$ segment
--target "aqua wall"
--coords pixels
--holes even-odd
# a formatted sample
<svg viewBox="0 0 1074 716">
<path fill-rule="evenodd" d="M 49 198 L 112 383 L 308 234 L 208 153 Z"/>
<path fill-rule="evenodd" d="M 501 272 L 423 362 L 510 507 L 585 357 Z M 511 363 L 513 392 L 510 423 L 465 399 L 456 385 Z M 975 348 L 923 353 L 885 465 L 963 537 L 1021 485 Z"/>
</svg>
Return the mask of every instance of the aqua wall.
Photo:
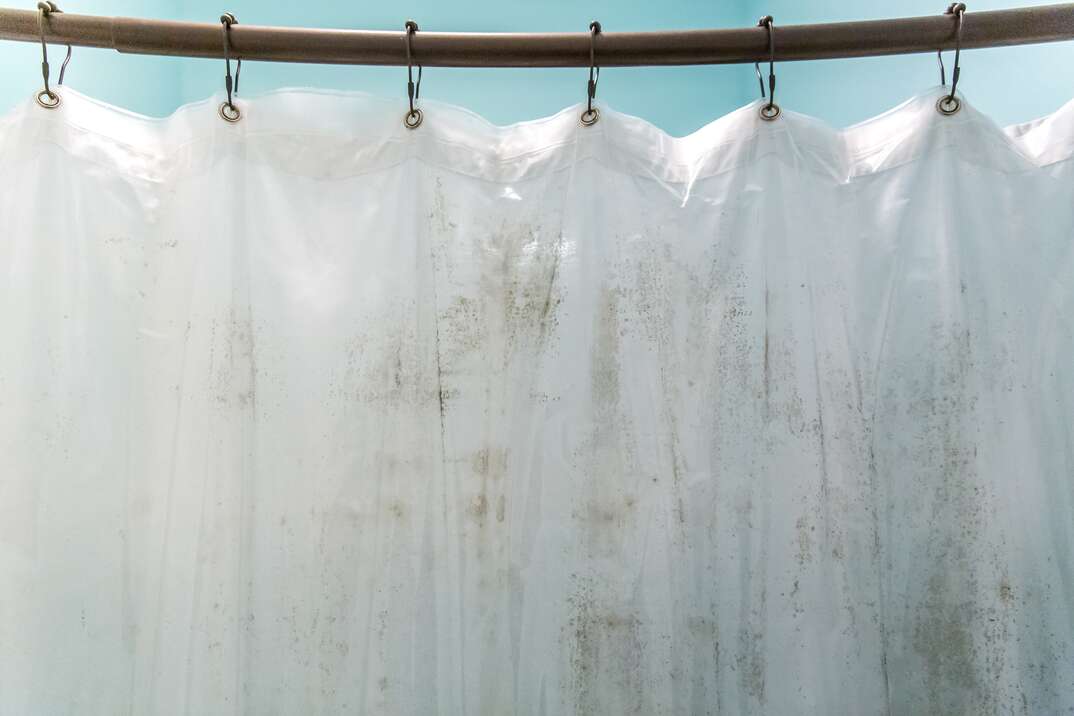
<svg viewBox="0 0 1074 716">
<path fill-rule="evenodd" d="M 832 0 L 739 0 L 727 3 L 693 0 L 648 3 L 607 0 L 520 2 L 410 0 L 397 3 L 302 3 L 231 0 L 223 7 L 200 0 L 60 0 L 66 12 L 215 22 L 224 9 L 233 12 L 242 23 L 385 29 L 401 28 L 405 19 L 414 17 L 424 29 L 451 31 L 585 31 L 590 19 L 600 19 L 606 31 L 749 26 L 765 12 L 775 16 L 778 25 L 943 13 L 944 3 L 904 0 L 867 4 Z M 883 111 L 939 81 L 934 55 L 777 64 L 779 98 L 783 108 L 811 114 L 837 126 L 853 123 Z M 757 86 L 751 65 L 734 66 L 651 68 L 610 68 L 602 73 L 598 95 L 617 110 L 641 116 L 675 135 L 686 134 L 757 96 Z M 1074 42 L 1037 46 L 964 52 L 961 86 L 969 100 L 1004 125 L 1050 113 L 1074 95 Z M 185 103 L 203 98 L 222 87 L 222 61 L 120 55 L 112 51 L 76 48 L 67 82 L 79 91 L 139 113 L 162 117 Z M 426 97 L 463 105 L 499 125 L 544 116 L 584 99 L 587 74 L 585 69 L 526 70 L 429 68 L 421 90 Z M 243 95 L 286 86 L 333 87 L 404 96 L 406 69 L 247 63 L 242 76 Z M 40 49 L 35 44 L 0 42 L 0 112 L 27 98 L 39 85 Z M 971 3 L 970 11 L 1034 4 L 1015 0 L 990 0 Z M 55 59 L 61 59 L 64 47 L 51 48 Z"/>
</svg>

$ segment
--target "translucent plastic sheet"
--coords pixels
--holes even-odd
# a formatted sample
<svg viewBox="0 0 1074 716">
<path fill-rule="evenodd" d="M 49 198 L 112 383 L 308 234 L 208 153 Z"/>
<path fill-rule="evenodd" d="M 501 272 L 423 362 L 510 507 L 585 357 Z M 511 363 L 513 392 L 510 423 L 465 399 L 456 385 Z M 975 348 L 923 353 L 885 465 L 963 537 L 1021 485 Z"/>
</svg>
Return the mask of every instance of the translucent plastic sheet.
<svg viewBox="0 0 1074 716">
<path fill-rule="evenodd" d="M 244 102 L 242 122 L 221 122 L 215 99 L 154 121 L 98 104 L 65 88 L 61 109 L 46 111 L 29 102 L 0 119 L 0 714 L 1057 714 L 1074 710 L 1074 330 L 1071 305 L 1074 282 L 1074 103 L 1037 122 L 1002 131 L 968 105 L 951 118 L 935 112 L 939 89 L 843 132 L 786 109 L 776 122 L 761 122 L 752 104 L 681 140 L 606 107 L 597 126 L 580 127 L 578 106 L 548 119 L 499 129 L 458 108 L 428 104 L 420 130 L 403 128 L 403 103 L 349 94 L 288 90 Z"/>
</svg>

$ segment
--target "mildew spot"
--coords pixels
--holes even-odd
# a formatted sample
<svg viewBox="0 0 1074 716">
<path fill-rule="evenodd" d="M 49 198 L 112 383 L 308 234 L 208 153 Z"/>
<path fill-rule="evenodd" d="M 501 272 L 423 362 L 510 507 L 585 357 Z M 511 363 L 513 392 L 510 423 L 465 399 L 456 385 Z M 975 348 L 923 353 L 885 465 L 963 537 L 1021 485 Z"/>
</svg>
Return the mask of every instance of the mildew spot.
<svg viewBox="0 0 1074 716">
<path fill-rule="evenodd" d="M 1000 600 L 1004 606 L 1011 606 L 1014 602 L 1014 590 L 1007 578 L 1008 577 L 1003 577 L 998 588 L 998 594 Z"/>
<path fill-rule="evenodd" d="M 596 333 L 591 351 L 591 379 L 594 407 L 605 414 L 618 408 L 620 397 L 619 329 L 618 294 L 614 288 L 603 287 L 598 298 L 596 325 Z"/>
<path fill-rule="evenodd" d="M 616 696 L 617 713 L 642 714 L 645 705 L 644 646 L 641 636 L 641 621 L 634 611 L 608 608 L 596 596 L 593 581 L 587 578 L 578 580 L 578 589 L 568 597 L 569 613 L 564 634 L 569 649 L 570 687 L 575 714 L 595 715 L 609 713 L 608 694 Z"/>
<path fill-rule="evenodd" d="M 467 508 L 467 512 L 474 518 L 479 521 L 483 521 L 488 511 L 488 500 L 486 494 L 482 493 L 474 497 Z"/>
<path fill-rule="evenodd" d="M 405 504 L 398 500 L 394 500 L 388 503 L 387 508 L 388 513 L 397 519 L 402 519 L 406 514 L 407 510 Z"/>
<path fill-rule="evenodd" d="M 763 633 L 744 626 L 739 630 L 738 641 L 738 652 L 735 659 L 736 667 L 740 684 L 745 692 L 763 707 L 766 700 L 766 666 L 764 656 L 764 638 Z"/>
<path fill-rule="evenodd" d="M 800 566 L 812 561 L 813 557 L 812 550 L 813 542 L 813 538 L 812 534 L 816 527 L 809 524 L 809 519 L 807 515 L 803 515 L 796 521 L 797 547 L 796 559 Z"/>
<path fill-rule="evenodd" d="M 472 469 L 476 474 L 493 479 L 499 479 L 503 477 L 506 471 L 507 463 L 507 450 L 490 447 L 484 447 L 474 453 L 472 457 Z"/>
<path fill-rule="evenodd" d="M 948 684 L 967 690 L 975 690 L 978 685 L 974 664 L 974 646 L 971 628 L 973 609 L 972 603 L 950 601 L 944 576 L 937 574 L 930 577 L 928 584 L 928 595 L 915 626 L 912 643 L 917 651 L 924 657 L 926 668 L 924 678 L 934 704 L 949 700 L 954 695 L 943 693 Z"/>
</svg>

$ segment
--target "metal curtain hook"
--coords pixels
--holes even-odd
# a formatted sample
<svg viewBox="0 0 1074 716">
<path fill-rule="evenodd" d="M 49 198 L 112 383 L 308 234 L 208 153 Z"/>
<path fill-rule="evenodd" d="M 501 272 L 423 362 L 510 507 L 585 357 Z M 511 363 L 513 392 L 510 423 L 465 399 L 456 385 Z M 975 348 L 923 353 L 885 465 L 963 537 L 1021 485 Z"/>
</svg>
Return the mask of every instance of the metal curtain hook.
<svg viewBox="0 0 1074 716">
<path fill-rule="evenodd" d="M 421 125 L 423 120 L 423 112 L 415 107 L 413 102 L 420 97 L 420 88 L 422 73 L 422 66 L 418 64 L 418 79 L 416 84 L 413 79 L 412 37 L 420 28 L 414 20 L 407 20 L 404 25 L 406 33 L 406 46 L 408 77 L 407 90 L 409 102 L 409 110 L 404 118 L 404 125 L 409 129 L 415 129 Z"/>
<path fill-rule="evenodd" d="M 590 34 L 590 61 L 589 78 L 587 88 L 587 108 L 581 115 L 581 123 L 585 126 L 591 126 L 599 120 L 599 110 L 592 105 L 596 94 L 600 70 L 595 61 L 595 47 L 597 35 L 601 33 L 602 27 L 599 21 L 594 20 L 589 24 Z"/>
<path fill-rule="evenodd" d="M 759 113 L 762 120 L 771 121 L 779 117 L 781 113 L 780 107 L 774 102 L 776 83 L 776 78 L 774 72 L 774 58 L 775 54 L 774 35 L 774 20 L 772 16 L 766 15 L 759 19 L 758 26 L 766 28 L 768 36 L 769 56 L 768 95 L 768 102 L 761 107 Z M 764 88 L 759 67 L 759 62 L 756 62 L 755 67 L 761 88 L 762 98 L 764 98 Z"/>
<path fill-rule="evenodd" d="M 961 40 L 964 16 L 966 5 L 960 2 L 951 3 L 944 14 L 954 15 L 956 19 L 955 50 L 955 58 L 952 73 L 952 81 L 950 93 L 940 98 L 936 105 L 938 111 L 945 115 L 952 115 L 958 112 L 961 106 L 961 102 L 956 96 L 956 90 L 960 75 L 960 58 Z M 938 52 L 940 59 L 942 84 L 946 85 L 942 61 L 942 54 Z"/>
<path fill-rule="evenodd" d="M 61 101 L 59 95 L 52 90 L 49 85 L 50 68 L 47 56 L 47 48 L 45 27 L 47 19 L 54 13 L 63 13 L 54 2 L 42 1 L 37 4 L 39 29 L 42 52 L 42 73 L 44 89 L 37 93 L 36 100 L 40 106 L 51 109 L 57 107 Z M 71 58 L 72 52 L 71 44 L 67 44 L 67 52 L 60 71 L 58 85 L 62 85 L 66 68 Z"/>
<path fill-rule="evenodd" d="M 57 85 L 62 86 L 64 82 L 66 69 L 72 57 L 72 44 L 66 44 L 67 51 L 64 60 L 61 65 L 61 69 L 59 75 Z M 62 14 L 63 11 L 53 2 L 40 2 L 38 5 L 39 10 L 42 10 L 44 15 L 49 15 L 52 13 L 58 13 Z M 43 6 L 47 8 L 43 11 Z"/>
<path fill-rule="evenodd" d="M 241 58 L 237 59 L 236 73 L 234 79 L 231 73 L 230 54 L 231 56 L 230 36 L 229 32 L 232 25 L 237 24 L 235 16 L 231 13 L 224 13 L 220 19 L 222 28 L 223 52 L 225 63 L 225 85 L 227 100 L 219 106 L 219 114 L 225 120 L 233 123 L 241 120 L 241 112 L 233 101 L 233 93 L 238 93 L 239 77 L 241 70 Z"/>
</svg>

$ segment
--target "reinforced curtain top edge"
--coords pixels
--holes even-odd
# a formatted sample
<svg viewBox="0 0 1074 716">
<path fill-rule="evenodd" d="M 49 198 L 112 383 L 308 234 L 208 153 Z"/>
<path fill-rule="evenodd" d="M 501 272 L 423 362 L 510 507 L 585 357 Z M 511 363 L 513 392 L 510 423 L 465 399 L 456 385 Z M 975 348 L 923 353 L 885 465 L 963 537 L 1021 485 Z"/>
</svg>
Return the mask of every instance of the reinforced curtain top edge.
<svg viewBox="0 0 1074 716">
<path fill-rule="evenodd" d="M 931 151 L 936 142 L 954 145 L 985 143 L 989 152 L 963 152 L 964 160 L 1015 173 L 1068 159 L 1074 151 L 1074 100 L 1048 116 L 1002 129 L 971 106 L 951 117 L 937 115 L 934 102 L 948 91 L 939 86 L 873 118 L 842 130 L 786 109 L 786 117 L 774 123 L 757 121 L 758 101 L 715 120 L 686 137 L 676 138 L 639 118 L 612 111 L 600 102 L 608 121 L 580 128 L 576 118 L 582 106 L 570 107 L 550 117 L 499 127 L 465 109 L 433 101 L 423 103 L 430 118 L 417 133 L 405 129 L 397 117 L 406 109 L 402 102 L 357 92 L 285 89 L 238 101 L 239 107 L 252 107 L 240 124 L 223 124 L 212 110 L 223 95 L 183 107 L 163 120 L 136 115 L 63 88 L 65 102 L 75 106 L 46 112 L 29 100 L 0 119 L 0 142 L 4 130 L 35 116 L 34 126 L 66 149 L 138 178 L 159 181 L 180 172 L 199 172 L 222 155 L 225 147 L 238 141 L 264 149 L 258 161 L 279 162 L 280 168 L 301 175 L 337 178 L 387 167 L 414 156 L 463 174 L 492 181 L 511 181 L 564 167 L 585 152 L 615 170 L 681 186 L 753 161 L 758 151 L 772 152 L 799 168 L 838 182 L 881 171 Z"/>
</svg>

